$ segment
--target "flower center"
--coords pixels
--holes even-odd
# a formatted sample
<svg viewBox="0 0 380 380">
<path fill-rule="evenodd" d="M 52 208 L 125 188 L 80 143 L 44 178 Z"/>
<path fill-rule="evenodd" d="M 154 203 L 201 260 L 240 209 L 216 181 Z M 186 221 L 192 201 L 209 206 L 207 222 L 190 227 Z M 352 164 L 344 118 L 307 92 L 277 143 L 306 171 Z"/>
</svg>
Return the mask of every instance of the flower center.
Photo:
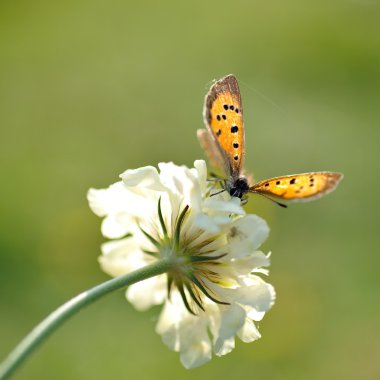
<svg viewBox="0 0 380 380">
<path fill-rule="evenodd" d="M 216 303 L 227 305 L 230 304 L 218 299 L 218 295 L 214 288 L 222 283 L 222 277 L 217 270 L 218 266 L 226 265 L 219 260 L 228 254 L 226 253 L 216 253 L 213 249 L 207 250 L 207 246 L 214 242 L 219 236 L 208 237 L 203 240 L 199 238 L 203 231 L 199 230 L 199 236 L 196 233 L 181 240 L 183 224 L 190 211 L 189 206 L 185 206 L 179 214 L 171 235 L 169 234 L 163 218 L 160 198 L 158 202 L 157 212 L 161 231 L 156 231 L 157 238 L 155 238 L 140 227 L 141 231 L 155 247 L 155 251 L 143 251 L 158 258 L 173 257 L 173 265 L 171 269 L 167 274 L 167 290 L 169 299 L 173 288 L 176 288 L 179 292 L 186 308 L 190 313 L 195 315 L 198 308 L 205 312 L 205 306 L 204 301 L 206 297 Z M 191 245 L 196 239 L 197 243 Z"/>
</svg>

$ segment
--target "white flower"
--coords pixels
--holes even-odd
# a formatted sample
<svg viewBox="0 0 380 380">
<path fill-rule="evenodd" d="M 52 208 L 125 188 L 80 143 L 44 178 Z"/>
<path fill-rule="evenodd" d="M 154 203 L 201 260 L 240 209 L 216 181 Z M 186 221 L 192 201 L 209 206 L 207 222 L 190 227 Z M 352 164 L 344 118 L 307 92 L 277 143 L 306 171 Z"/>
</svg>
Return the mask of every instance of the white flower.
<svg viewBox="0 0 380 380">
<path fill-rule="evenodd" d="M 245 215 L 238 198 L 231 198 L 226 192 L 210 197 L 205 161 L 196 161 L 192 169 L 170 163 L 159 163 L 160 173 L 153 167 L 146 167 L 134 170 L 128 170 L 120 176 L 122 180 L 103 190 L 90 189 L 88 196 L 90 206 L 97 215 L 103 217 L 102 232 L 105 237 L 115 240 L 103 244 L 100 264 L 103 270 L 114 277 L 125 274 L 165 257 L 172 256 L 179 260 L 168 273 L 145 280 L 130 286 L 127 291 L 127 299 L 139 310 L 145 310 L 153 305 L 165 303 L 156 328 L 166 345 L 180 354 L 182 364 L 187 368 L 197 367 L 211 359 L 212 351 L 219 356 L 229 353 L 235 347 L 235 334 L 244 342 L 251 342 L 261 337 L 254 322 L 260 321 L 275 301 L 274 288 L 258 275 L 267 274 L 266 268 L 269 264 L 269 256 L 257 250 L 268 235 L 269 229 L 265 221 L 255 215 Z"/>
</svg>

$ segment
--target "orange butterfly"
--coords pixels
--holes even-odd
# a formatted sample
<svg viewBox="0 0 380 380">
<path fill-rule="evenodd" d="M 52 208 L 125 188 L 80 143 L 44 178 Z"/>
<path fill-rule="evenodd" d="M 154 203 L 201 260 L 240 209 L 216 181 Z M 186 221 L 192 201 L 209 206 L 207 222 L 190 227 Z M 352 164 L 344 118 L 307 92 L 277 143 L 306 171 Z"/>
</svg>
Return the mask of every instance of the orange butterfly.
<svg viewBox="0 0 380 380">
<path fill-rule="evenodd" d="M 286 207 L 283 203 L 275 201 L 272 197 L 287 201 L 305 200 L 312 200 L 320 197 L 334 190 L 339 182 L 343 178 L 343 174 L 334 172 L 314 172 L 277 177 L 259 182 L 251 186 L 246 178 L 242 173 L 245 152 L 244 145 L 244 135 L 243 112 L 240 92 L 237 80 L 234 75 L 228 75 L 213 84 L 205 99 L 204 112 L 204 119 L 207 129 L 201 129 L 197 131 L 198 138 L 209 159 L 211 165 L 224 173 L 225 178 L 220 180 L 224 191 L 228 191 L 231 196 L 239 197 L 245 204 L 247 200 L 245 197 L 247 193 L 255 193 L 268 198 L 280 205 Z"/>
</svg>

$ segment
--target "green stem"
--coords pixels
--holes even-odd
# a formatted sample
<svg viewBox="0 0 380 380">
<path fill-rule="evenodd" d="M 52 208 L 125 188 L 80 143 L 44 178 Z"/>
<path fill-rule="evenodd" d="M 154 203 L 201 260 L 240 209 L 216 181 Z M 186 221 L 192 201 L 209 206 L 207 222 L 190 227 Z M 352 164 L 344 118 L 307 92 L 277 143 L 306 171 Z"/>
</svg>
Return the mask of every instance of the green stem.
<svg viewBox="0 0 380 380">
<path fill-rule="evenodd" d="M 167 272 L 173 264 L 172 259 L 166 258 L 130 273 L 107 281 L 88 290 L 81 293 L 59 307 L 49 315 L 28 334 L 15 348 L 8 356 L 0 366 L 0 380 L 7 379 L 28 356 L 51 334 L 61 325 L 73 315 L 78 312 L 84 307 L 92 303 L 103 296 L 111 292 L 124 287 L 157 275 Z"/>
</svg>

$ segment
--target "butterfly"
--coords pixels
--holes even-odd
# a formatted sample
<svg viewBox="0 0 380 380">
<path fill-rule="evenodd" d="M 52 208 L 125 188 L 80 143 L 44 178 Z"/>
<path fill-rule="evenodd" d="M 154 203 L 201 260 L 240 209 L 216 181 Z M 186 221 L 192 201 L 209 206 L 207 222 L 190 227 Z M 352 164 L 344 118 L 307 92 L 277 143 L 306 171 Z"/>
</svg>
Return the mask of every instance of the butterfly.
<svg viewBox="0 0 380 380">
<path fill-rule="evenodd" d="M 236 77 L 231 74 L 217 81 L 213 84 L 205 98 L 204 109 L 204 121 L 207 128 L 197 130 L 198 138 L 209 159 L 210 164 L 224 174 L 224 178 L 216 178 L 216 181 L 221 183 L 223 191 L 227 191 L 231 196 L 240 198 L 243 203 L 247 202 L 246 195 L 251 192 L 268 198 L 283 207 L 288 207 L 281 201 L 304 201 L 313 200 L 325 195 L 335 189 L 339 182 L 343 178 L 343 174 L 335 172 L 323 171 L 282 176 L 269 179 L 251 185 L 248 179 L 243 173 L 245 150 L 245 139 L 242 102 L 239 87 Z"/>
</svg>

